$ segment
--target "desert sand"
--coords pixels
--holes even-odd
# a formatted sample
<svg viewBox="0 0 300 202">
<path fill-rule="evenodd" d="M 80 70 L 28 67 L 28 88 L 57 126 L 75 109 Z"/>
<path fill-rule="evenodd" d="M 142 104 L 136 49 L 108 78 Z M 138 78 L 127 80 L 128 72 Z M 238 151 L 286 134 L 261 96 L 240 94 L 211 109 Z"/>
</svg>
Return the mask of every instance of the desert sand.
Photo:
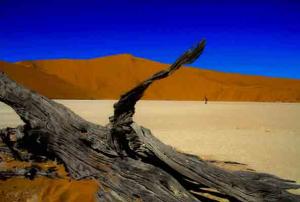
<svg viewBox="0 0 300 202">
<path fill-rule="evenodd" d="M 12 63 L 0 62 L 0 71 L 3 71 L 18 82 L 31 89 L 51 98 L 66 99 L 118 99 L 120 95 L 150 76 L 154 73 L 165 68 L 169 65 L 137 57 L 127 54 L 122 54 L 98 58 L 84 60 L 74 59 L 41 60 L 27 61 Z M 237 74 L 224 73 L 197 68 L 189 67 L 184 67 L 179 70 L 171 77 L 154 83 L 146 93 L 143 99 L 160 100 L 203 100 L 206 95 L 209 100 L 222 101 L 252 101 L 287 102 L 300 102 L 300 80 L 271 78 L 258 76 L 249 76 Z"/>
<path fill-rule="evenodd" d="M 300 126 L 299 122 L 300 118 L 300 104 L 286 103 L 268 103 L 246 102 L 209 102 L 206 106 L 203 102 L 191 101 L 142 101 L 138 103 L 135 119 L 138 123 L 152 130 L 153 134 L 165 143 L 171 145 L 177 149 L 186 152 L 198 155 L 209 159 L 213 159 L 223 161 L 233 161 L 246 164 L 251 168 L 261 172 L 265 172 L 277 175 L 283 178 L 291 179 L 300 182 Z M 89 101 L 59 100 L 59 102 L 67 106 L 83 117 L 90 121 L 104 125 L 108 122 L 108 118 L 112 113 L 112 106 L 115 101 L 110 100 L 104 101 Z M 15 126 L 22 123 L 14 112 L 7 106 L 0 102 L 0 128 L 7 126 Z"/>
</svg>

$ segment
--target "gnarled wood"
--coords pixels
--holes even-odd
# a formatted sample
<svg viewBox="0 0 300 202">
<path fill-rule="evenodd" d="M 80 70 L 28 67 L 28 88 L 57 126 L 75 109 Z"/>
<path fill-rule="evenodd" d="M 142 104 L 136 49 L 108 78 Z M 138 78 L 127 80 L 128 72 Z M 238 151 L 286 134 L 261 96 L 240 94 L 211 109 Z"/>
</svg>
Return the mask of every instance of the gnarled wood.
<svg viewBox="0 0 300 202">
<path fill-rule="evenodd" d="M 96 197 L 100 201 L 132 201 L 136 200 L 149 201 L 201 201 L 194 193 L 199 191 L 201 187 L 211 187 L 222 193 L 241 201 L 298 201 L 300 197 L 289 193 L 286 189 L 300 187 L 291 181 L 283 180 L 271 175 L 251 172 L 235 172 L 223 170 L 197 157 L 179 152 L 161 142 L 153 136 L 149 130 L 133 122 L 134 108 L 136 103 L 142 96 L 144 92 L 154 81 L 165 78 L 173 73 L 184 64 L 188 64 L 197 59 L 204 49 L 205 42 L 201 41 L 195 48 L 189 50 L 176 60 L 169 69 L 158 72 L 122 96 L 114 106 L 114 114 L 110 119 L 110 123 L 106 126 L 102 126 L 91 123 L 83 119 L 64 106 L 31 91 L 15 83 L 4 74 L 0 74 L 0 100 L 12 107 L 25 123 L 24 127 L 18 127 L 22 134 L 18 139 L 18 143 L 12 143 L 6 130 L 2 130 L 3 137 L 12 152 L 16 152 L 16 159 L 19 150 L 26 150 L 32 157 L 41 156 L 48 158 L 58 158 L 65 166 L 71 177 L 75 179 L 92 178 L 96 179 L 101 183 Z"/>
</svg>

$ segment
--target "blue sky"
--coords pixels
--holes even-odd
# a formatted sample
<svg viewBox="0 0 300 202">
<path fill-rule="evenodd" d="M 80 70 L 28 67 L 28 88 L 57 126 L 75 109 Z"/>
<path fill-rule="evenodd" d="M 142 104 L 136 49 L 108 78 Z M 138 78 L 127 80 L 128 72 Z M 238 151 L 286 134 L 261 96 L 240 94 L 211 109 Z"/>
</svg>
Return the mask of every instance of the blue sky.
<svg viewBox="0 0 300 202">
<path fill-rule="evenodd" d="M 69 58 L 90 58 L 122 53 L 129 53 L 133 55 L 166 63 L 172 63 L 178 55 L 201 39 L 206 38 L 207 46 L 203 56 L 192 65 L 220 71 L 300 79 L 300 1 L 292 0 L 248 1 L 212 0 L 208 1 L 196 0 L 171 1 L 157 0 L 126 0 L 120 1 L 108 0 L 0 0 L 0 60 L 9 61 L 16 61 L 32 59 Z"/>
</svg>

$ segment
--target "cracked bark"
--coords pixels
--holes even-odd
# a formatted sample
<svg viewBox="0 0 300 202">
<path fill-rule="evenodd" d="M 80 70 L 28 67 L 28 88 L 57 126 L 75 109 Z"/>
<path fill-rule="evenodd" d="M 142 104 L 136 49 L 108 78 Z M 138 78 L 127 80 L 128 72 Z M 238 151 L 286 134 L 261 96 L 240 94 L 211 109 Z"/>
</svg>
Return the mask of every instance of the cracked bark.
<svg viewBox="0 0 300 202">
<path fill-rule="evenodd" d="M 154 137 L 149 129 L 139 125 L 133 121 L 136 102 L 141 99 L 145 91 L 154 81 L 168 77 L 183 65 L 191 63 L 199 57 L 205 46 L 204 40 L 178 58 L 170 67 L 155 74 L 123 95 L 114 106 L 114 113 L 107 126 L 102 126 L 86 121 L 64 106 L 56 102 L 29 90 L 11 80 L 4 74 L 0 73 L 0 100 L 13 108 L 26 125 L 9 131 L 4 129 L 1 133 L 2 138 L 16 158 L 23 160 L 44 156 L 48 158 L 57 158 L 62 162 L 72 178 L 77 179 L 91 178 L 96 179 L 101 183 L 96 196 L 98 201 L 135 201 L 139 200 L 146 201 L 201 201 L 200 197 L 195 193 L 204 187 L 212 188 L 227 196 L 239 201 L 300 201 L 299 196 L 290 193 L 285 190 L 300 187 L 292 181 L 286 180 L 268 174 L 242 171 L 227 171 L 217 167 L 195 156 L 179 152 L 171 147 L 164 144 Z M 9 137 L 12 133 L 17 134 L 17 141 L 13 142 Z M 18 150 L 27 151 L 29 157 L 22 157 Z"/>
</svg>

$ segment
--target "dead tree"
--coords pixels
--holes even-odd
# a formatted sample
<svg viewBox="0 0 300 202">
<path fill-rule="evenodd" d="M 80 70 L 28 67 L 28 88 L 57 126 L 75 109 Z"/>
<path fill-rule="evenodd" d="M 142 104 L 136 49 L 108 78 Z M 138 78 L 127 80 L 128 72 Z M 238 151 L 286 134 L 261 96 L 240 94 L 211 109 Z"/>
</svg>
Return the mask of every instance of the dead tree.
<svg viewBox="0 0 300 202">
<path fill-rule="evenodd" d="M 299 201 L 299 196 L 290 193 L 285 190 L 300 187 L 292 181 L 284 180 L 268 174 L 240 171 L 227 171 L 217 167 L 195 156 L 179 152 L 171 147 L 164 144 L 152 135 L 150 130 L 133 122 L 136 102 L 141 99 L 146 89 L 155 81 L 169 76 L 183 65 L 191 63 L 197 59 L 205 47 L 205 40 L 201 42 L 178 58 L 170 67 L 155 74 L 128 92 L 121 96 L 120 100 L 114 105 L 114 113 L 107 126 L 102 126 L 86 121 L 64 106 L 36 93 L 31 91 L 9 79 L 4 73 L 0 74 L 0 100 L 13 108 L 26 125 L 13 129 L 4 129 L 0 132 L 2 139 L 6 139 L 6 143 L 16 158 L 26 160 L 41 157 L 48 159 L 57 158 L 63 163 L 70 176 L 75 179 L 93 178 L 99 181 L 99 190 L 95 196 L 98 201 L 201 201 L 196 194 L 201 188 L 206 187 L 212 188 L 239 201 Z M 28 155 L 22 156 L 21 151 L 27 151 Z M 15 136 L 13 141 L 11 135 Z"/>
</svg>

